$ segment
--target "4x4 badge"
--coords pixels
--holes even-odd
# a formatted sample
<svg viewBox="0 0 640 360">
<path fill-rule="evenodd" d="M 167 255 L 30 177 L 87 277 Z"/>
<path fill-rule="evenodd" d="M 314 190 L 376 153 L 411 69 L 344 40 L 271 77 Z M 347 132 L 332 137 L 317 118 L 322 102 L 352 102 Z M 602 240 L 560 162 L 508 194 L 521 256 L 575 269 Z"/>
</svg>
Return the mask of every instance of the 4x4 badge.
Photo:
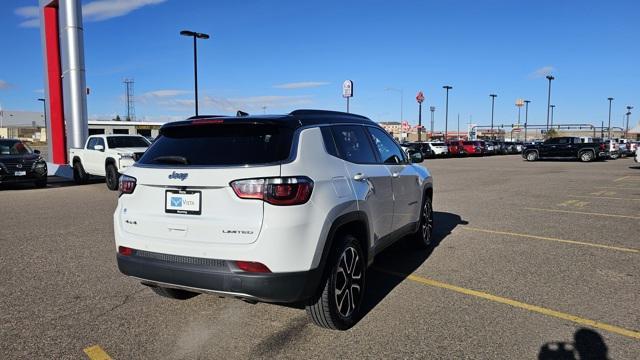
<svg viewBox="0 0 640 360">
<path fill-rule="evenodd" d="M 188 177 L 188 173 L 178 173 L 174 171 L 167 177 L 170 179 L 179 179 L 182 181 L 183 181 Z"/>
</svg>

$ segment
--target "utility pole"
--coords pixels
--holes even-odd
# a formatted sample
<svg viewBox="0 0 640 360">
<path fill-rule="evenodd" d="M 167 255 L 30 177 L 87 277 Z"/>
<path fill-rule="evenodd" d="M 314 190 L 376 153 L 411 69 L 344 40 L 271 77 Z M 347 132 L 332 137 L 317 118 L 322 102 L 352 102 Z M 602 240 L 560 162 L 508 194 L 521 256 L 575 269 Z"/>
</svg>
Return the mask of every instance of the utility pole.
<svg viewBox="0 0 640 360">
<path fill-rule="evenodd" d="M 609 103 L 608 122 L 608 138 L 610 141 L 611 137 L 611 116 L 612 102 L 614 99 L 613 97 L 609 97 L 608 99 Z"/>
<path fill-rule="evenodd" d="M 431 117 L 430 122 L 430 130 L 431 134 L 430 139 L 433 140 L 434 128 L 434 113 L 436 109 L 436 107 L 434 106 L 430 106 Z"/>
<path fill-rule="evenodd" d="M 524 129 L 525 127 L 524 140 L 526 144 L 527 138 L 527 134 L 528 116 L 528 109 L 529 103 L 532 101 L 528 100 L 524 100 L 525 106 L 525 122 Z"/>
<path fill-rule="evenodd" d="M 444 141 L 446 144 L 448 137 L 448 104 L 449 90 L 453 89 L 452 88 L 452 86 L 446 85 L 442 87 L 446 90 L 446 96 L 445 115 L 445 128 Z"/>
<path fill-rule="evenodd" d="M 491 139 L 495 140 L 494 131 L 494 107 L 495 99 L 497 96 L 497 94 L 490 94 L 490 96 L 492 99 L 491 118 Z"/>
<path fill-rule="evenodd" d="M 548 132 L 549 128 L 549 122 L 550 108 L 551 102 L 550 104 L 551 94 L 551 83 L 555 78 L 551 75 L 547 75 L 546 78 L 546 80 L 547 78 L 549 83 L 548 88 L 548 99 L 547 114 L 547 118 L 546 129 Z"/>
</svg>

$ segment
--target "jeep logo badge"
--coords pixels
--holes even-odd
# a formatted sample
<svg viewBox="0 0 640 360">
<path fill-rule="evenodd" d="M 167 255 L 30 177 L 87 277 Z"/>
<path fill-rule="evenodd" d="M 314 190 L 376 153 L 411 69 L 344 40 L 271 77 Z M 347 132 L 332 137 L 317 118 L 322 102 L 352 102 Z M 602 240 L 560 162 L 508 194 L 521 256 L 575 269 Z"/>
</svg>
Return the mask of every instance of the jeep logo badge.
<svg viewBox="0 0 640 360">
<path fill-rule="evenodd" d="M 174 171 L 167 177 L 170 179 L 179 179 L 182 181 L 183 181 L 188 177 L 188 173 L 178 173 Z"/>
</svg>

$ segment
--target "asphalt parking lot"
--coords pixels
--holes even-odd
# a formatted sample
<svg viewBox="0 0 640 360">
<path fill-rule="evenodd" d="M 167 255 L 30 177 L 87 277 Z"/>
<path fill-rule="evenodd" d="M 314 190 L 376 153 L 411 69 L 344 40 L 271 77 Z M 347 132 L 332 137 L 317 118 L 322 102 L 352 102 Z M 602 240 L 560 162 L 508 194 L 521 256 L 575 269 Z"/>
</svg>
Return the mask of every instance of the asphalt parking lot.
<svg viewBox="0 0 640 360">
<path fill-rule="evenodd" d="M 302 358 L 441 358 L 578 359 L 588 353 L 592 358 L 637 359 L 640 352 L 640 168 L 630 159 L 589 163 L 552 161 L 528 163 L 517 156 L 428 160 L 424 164 L 432 171 L 435 181 L 434 201 L 437 245 L 430 253 L 419 253 L 400 243 L 379 256 L 368 278 L 367 314 L 354 328 L 345 332 L 326 331 L 311 324 L 302 310 L 203 295 L 187 301 L 174 301 L 159 297 L 134 280 L 122 276 L 116 269 L 112 222 L 117 195 L 100 182 L 82 186 L 53 181 L 46 190 L 15 186 L 0 190 L 0 246 L 0 353 L 3 358 L 98 359 L 107 355 L 114 359 Z"/>
</svg>

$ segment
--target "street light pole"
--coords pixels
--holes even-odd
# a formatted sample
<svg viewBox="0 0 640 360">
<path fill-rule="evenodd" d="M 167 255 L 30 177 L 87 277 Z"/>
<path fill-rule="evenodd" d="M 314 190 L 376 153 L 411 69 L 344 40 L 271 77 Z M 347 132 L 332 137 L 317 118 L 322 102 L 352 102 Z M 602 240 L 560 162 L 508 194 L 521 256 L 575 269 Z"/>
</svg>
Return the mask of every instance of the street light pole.
<svg viewBox="0 0 640 360">
<path fill-rule="evenodd" d="M 551 111 L 550 125 L 552 129 L 553 126 L 554 112 L 554 108 L 557 106 L 552 104 L 550 105 Z"/>
<path fill-rule="evenodd" d="M 185 36 L 189 36 L 193 38 L 194 65 L 194 83 L 195 105 L 195 115 L 197 116 L 199 115 L 198 106 L 198 86 L 197 63 L 197 39 L 209 39 L 210 36 L 207 34 L 195 32 L 187 30 L 180 31 L 180 35 Z"/>
<path fill-rule="evenodd" d="M 551 94 L 551 83 L 555 78 L 551 75 L 547 75 L 546 78 L 547 79 L 549 84 L 548 87 L 548 100 L 546 125 L 546 129 L 548 132 L 549 128 L 549 116 L 550 108 L 551 102 L 550 104 Z"/>
<path fill-rule="evenodd" d="M 43 102 L 43 110 L 45 125 L 46 126 L 47 117 L 46 116 L 46 99 L 42 98 L 38 98 L 37 100 Z"/>
<path fill-rule="evenodd" d="M 529 103 L 532 101 L 528 100 L 524 100 L 525 106 L 525 122 L 524 126 L 525 130 L 524 138 L 525 144 L 527 140 L 527 134 L 528 116 L 528 109 Z"/>
<path fill-rule="evenodd" d="M 611 137 L 611 116 L 612 102 L 614 99 L 613 97 L 609 97 L 608 99 L 609 103 L 608 122 L 608 138 L 610 141 Z"/>
<path fill-rule="evenodd" d="M 490 94 L 490 96 L 492 99 L 491 118 L 491 137 L 494 141 L 495 140 L 494 131 L 494 105 L 495 99 L 497 96 L 497 94 Z"/>
<path fill-rule="evenodd" d="M 521 99 L 517 99 L 515 105 L 517 106 L 518 110 L 517 127 L 519 131 L 518 132 L 518 140 L 519 142 L 520 126 L 521 112 L 521 108 L 524 104 L 523 100 Z M 513 141 L 513 137 L 511 140 Z M 512 133 L 513 135 L 513 132 Z"/>
<path fill-rule="evenodd" d="M 446 85 L 442 87 L 446 90 L 446 96 L 445 115 L 445 129 L 444 140 L 446 143 L 448 136 L 448 98 L 449 90 L 453 89 L 452 88 L 452 86 Z"/>
<path fill-rule="evenodd" d="M 629 127 L 629 123 L 631 112 L 631 111 L 633 108 L 633 106 L 627 106 L 628 113 L 627 111 L 626 116 L 627 114 L 627 119 L 625 129 L 625 138 L 629 137 L 628 136 Z"/>
<path fill-rule="evenodd" d="M 433 140 L 434 128 L 434 113 L 436 109 L 435 106 L 430 106 L 431 116 L 430 124 L 430 128 L 431 134 L 430 139 Z"/>
</svg>

